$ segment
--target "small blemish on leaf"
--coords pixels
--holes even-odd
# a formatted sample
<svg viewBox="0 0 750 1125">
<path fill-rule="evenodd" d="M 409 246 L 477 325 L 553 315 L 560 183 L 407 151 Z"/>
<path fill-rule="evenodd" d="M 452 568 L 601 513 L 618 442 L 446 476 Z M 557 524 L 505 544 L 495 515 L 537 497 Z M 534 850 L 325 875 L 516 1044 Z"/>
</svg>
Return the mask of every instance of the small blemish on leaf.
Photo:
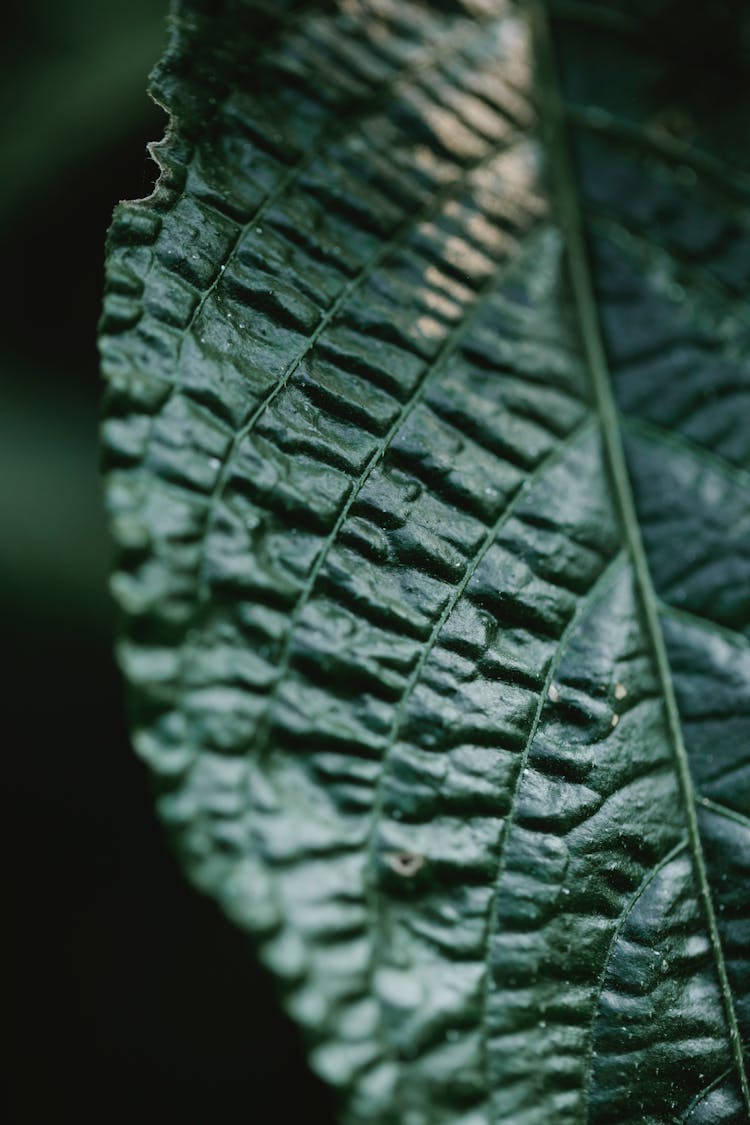
<svg viewBox="0 0 750 1125">
<path fill-rule="evenodd" d="M 614 728 L 618 725 L 619 721 L 619 715 L 613 714 L 611 717 L 611 727 Z"/>
<path fill-rule="evenodd" d="M 621 700 L 625 699 L 628 693 L 626 686 L 618 681 L 615 686 L 614 691 L 614 695 L 616 700 Z"/>
<path fill-rule="evenodd" d="M 426 859 L 422 854 L 405 851 L 390 853 L 387 857 L 387 861 L 392 870 L 398 875 L 404 878 L 412 878 L 419 872 L 424 865 Z"/>
<path fill-rule="evenodd" d="M 560 697 L 559 691 L 555 685 L 551 684 L 548 691 L 548 696 L 551 702 L 555 703 L 559 701 Z"/>
</svg>

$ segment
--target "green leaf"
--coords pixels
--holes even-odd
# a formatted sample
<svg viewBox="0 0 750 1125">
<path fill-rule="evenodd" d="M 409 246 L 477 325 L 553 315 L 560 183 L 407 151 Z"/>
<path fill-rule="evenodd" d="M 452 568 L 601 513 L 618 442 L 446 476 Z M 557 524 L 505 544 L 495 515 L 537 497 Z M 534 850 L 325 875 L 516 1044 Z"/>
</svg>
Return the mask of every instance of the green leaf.
<svg viewBox="0 0 750 1125">
<path fill-rule="evenodd" d="M 109 511 L 120 556 L 112 586 L 122 612 L 121 662 L 131 690 L 134 742 L 156 778 L 158 805 L 192 880 L 215 897 L 283 982 L 286 1006 L 310 1037 L 312 1065 L 341 1091 L 342 1121 L 434 1125 L 747 1122 L 750 1103 L 742 1044 L 750 1039 L 747 870 L 750 863 L 750 320 L 747 313 L 750 225 L 741 16 L 731 5 L 697 23 L 672 4 L 563 4 L 548 16 L 501 0 L 344 0 L 323 4 L 182 1 L 153 91 L 172 117 L 153 197 L 118 207 L 110 234 L 101 348 L 108 389 L 104 433 Z M 716 76 L 735 82 L 730 105 Z"/>
</svg>

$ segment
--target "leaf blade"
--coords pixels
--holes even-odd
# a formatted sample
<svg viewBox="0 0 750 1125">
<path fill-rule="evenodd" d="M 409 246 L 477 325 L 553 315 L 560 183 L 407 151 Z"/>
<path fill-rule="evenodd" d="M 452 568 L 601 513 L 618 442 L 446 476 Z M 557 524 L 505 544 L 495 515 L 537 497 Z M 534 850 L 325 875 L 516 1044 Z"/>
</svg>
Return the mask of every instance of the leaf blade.
<svg viewBox="0 0 750 1125">
<path fill-rule="evenodd" d="M 111 238 L 109 311 L 102 344 L 109 397 L 110 506 L 123 560 L 114 585 L 128 620 L 122 660 L 133 687 L 138 745 L 165 788 L 159 802 L 194 879 L 262 941 L 265 958 L 290 988 L 289 1008 L 317 1039 L 314 1064 L 345 1092 L 351 1120 L 455 1122 L 577 1120 L 586 1112 L 586 1073 L 593 1073 L 592 1120 L 609 1119 L 620 1101 L 621 1061 L 608 1064 L 601 998 L 611 959 L 625 956 L 618 936 L 648 900 L 653 943 L 671 947 L 659 1005 L 674 1036 L 680 941 L 698 940 L 695 918 L 675 935 L 653 894 L 666 870 L 674 911 L 690 899 L 692 874 L 674 866 L 689 830 L 725 1001 L 730 989 L 698 834 L 689 763 L 664 644 L 625 463 L 570 176 L 571 213 L 561 223 L 588 312 L 580 319 L 597 392 L 592 405 L 555 224 L 549 221 L 531 110 L 526 26 L 506 4 L 437 10 L 369 3 L 316 12 L 268 13 L 247 61 L 225 29 L 247 26 L 248 5 L 228 4 L 215 22 L 187 3 L 158 87 L 179 120 L 162 156 L 166 172 L 152 201 L 122 208 Z M 706 999 L 705 1046 L 669 1057 L 666 1086 L 653 1051 L 653 1120 L 662 1120 L 677 1067 L 696 1106 L 716 1097 L 698 1069 L 725 1067 L 709 968 L 693 966 Z M 621 510 L 640 594 L 627 567 L 612 584 L 622 539 Z M 538 882 L 546 869 L 555 892 L 551 927 L 536 925 L 548 909 Z M 657 699 L 665 700 L 679 768 L 666 766 L 667 737 Z M 613 836 L 628 808 L 644 831 Z M 661 690 L 641 652 L 646 636 L 656 654 Z M 581 940 L 578 954 L 558 944 L 563 923 Z M 687 826 L 675 805 L 675 776 L 681 779 Z M 694 421 L 674 447 L 695 441 Z M 525 942 L 518 984 L 515 946 Z M 646 742 L 628 762 L 629 740 Z"/>
</svg>

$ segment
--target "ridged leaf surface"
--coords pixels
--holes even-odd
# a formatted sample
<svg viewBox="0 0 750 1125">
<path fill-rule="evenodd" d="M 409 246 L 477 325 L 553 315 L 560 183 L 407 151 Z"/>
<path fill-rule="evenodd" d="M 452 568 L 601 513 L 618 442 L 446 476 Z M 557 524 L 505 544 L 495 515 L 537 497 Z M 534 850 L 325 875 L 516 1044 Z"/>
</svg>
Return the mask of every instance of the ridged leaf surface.
<svg viewBox="0 0 750 1125">
<path fill-rule="evenodd" d="M 182 0 L 152 88 L 171 116 L 153 196 L 118 207 L 110 234 L 101 346 L 107 391 L 104 431 L 108 504 L 119 557 L 112 585 L 123 619 L 119 652 L 131 695 L 134 742 L 156 777 L 158 806 L 192 881 L 215 897 L 282 981 L 288 1009 L 309 1035 L 313 1066 L 340 1090 L 343 1121 L 407 1125 L 748 1122 L 744 1043 L 750 1039 L 750 486 L 750 177 L 742 130 L 748 99 L 712 100 L 688 26 L 676 33 L 674 5 L 566 4 L 549 14 L 502 0 L 340 0 L 318 3 Z M 705 26 L 725 71 L 742 66 L 725 9 Z"/>
</svg>

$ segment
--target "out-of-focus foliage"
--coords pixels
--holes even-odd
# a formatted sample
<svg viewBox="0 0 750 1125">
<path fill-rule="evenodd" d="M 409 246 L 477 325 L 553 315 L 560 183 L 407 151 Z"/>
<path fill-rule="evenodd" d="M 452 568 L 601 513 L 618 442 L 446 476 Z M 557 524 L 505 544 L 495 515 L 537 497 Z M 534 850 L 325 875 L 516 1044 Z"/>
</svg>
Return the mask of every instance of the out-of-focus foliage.
<svg viewBox="0 0 750 1125">
<path fill-rule="evenodd" d="M 143 93 L 144 79 L 163 40 L 164 7 L 153 0 L 138 0 L 127 7 L 81 0 L 42 2 L 6 5 L 0 49 L 0 215 L 6 272 L 0 341 L 0 469 L 4 486 L 0 495 L 0 575 L 4 594 L 18 610 L 77 621 L 80 627 L 106 620 L 106 541 L 103 531 L 97 482 L 95 360 L 91 322 L 100 270 L 96 257 L 96 235 L 122 188 L 123 175 L 132 194 L 146 193 L 153 175 L 142 156 L 144 140 L 162 129 L 162 116 Z"/>
</svg>

